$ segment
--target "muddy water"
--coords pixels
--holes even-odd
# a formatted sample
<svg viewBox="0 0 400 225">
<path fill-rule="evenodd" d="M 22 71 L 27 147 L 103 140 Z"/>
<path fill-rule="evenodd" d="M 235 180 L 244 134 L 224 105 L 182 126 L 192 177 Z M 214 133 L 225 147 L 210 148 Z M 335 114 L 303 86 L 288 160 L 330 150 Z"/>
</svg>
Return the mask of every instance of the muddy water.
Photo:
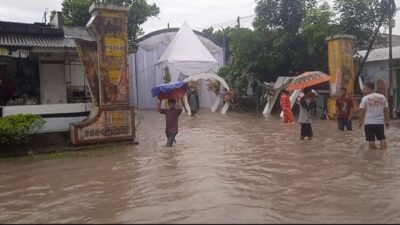
<svg viewBox="0 0 400 225">
<path fill-rule="evenodd" d="M 337 132 L 335 122 L 318 120 L 313 125 L 316 138 L 311 141 L 299 141 L 299 124 L 284 125 L 275 117 L 266 118 L 257 114 L 238 114 L 230 113 L 225 116 L 203 110 L 195 117 L 182 116 L 180 123 L 180 132 L 177 137 L 177 145 L 172 148 L 165 148 L 164 117 L 152 111 L 138 112 L 143 116 L 138 133 L 139 146 L 124 146 L 119 150 L 106 155 L 45 160 L 13 159 L 0 162 L 0 223 L 400 223 L 400 129 L 393 127 L 387 131 L 388 151 L 368 150 L 361 130 L 357 128 L 352 132 Z"/>
</svg>

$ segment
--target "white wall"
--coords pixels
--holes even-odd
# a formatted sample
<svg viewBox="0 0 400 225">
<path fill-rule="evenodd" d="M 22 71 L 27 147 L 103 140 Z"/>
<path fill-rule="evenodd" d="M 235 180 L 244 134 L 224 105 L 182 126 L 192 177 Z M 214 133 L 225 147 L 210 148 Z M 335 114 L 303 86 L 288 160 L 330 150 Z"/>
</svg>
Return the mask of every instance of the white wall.
<svg viewBox="0 0 400 225">
<path fill-rule="evenodd" d="M 389 81 L 389 68 L 388 61 L 375 61 L 373 62 L 367 62 L 364 69 L 365 73 L 364 82 L 374 82 L 376 86 L 376 84 L 377 80 L 382 79 L 384 80 L 387 85 Z"/>
<path fill-rule="evenodd" d="M 42 114 L 54 114 L 71 113 L 88 112 L 92 109 L 92 104 L 88 103 L 78 103 L 74 104 L 63 104 L 41 105 L 37 105 L 15 106 L 3 106 L 3 116 L 14 115 L 28 113 L 41 115 Z M 70 130 L 69 125 L 83 120 L 88 117 L 76 116 L 78 117 L 66 117 L 44 118 L 46 122 L 42 128 L 37 133 L 60 132 L 65 132 Z"/>
</svg>

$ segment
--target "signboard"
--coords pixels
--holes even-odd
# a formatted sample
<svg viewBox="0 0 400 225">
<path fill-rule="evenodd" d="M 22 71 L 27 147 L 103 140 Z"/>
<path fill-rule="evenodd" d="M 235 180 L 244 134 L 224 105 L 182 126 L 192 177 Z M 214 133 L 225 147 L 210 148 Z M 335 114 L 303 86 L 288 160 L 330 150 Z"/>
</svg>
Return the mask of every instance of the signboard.
<svg viewBox="0 0 400 225">
<path fill-rule="evenodd" d="M 106 37 L 105 40 L 106 55 L 108 56 L 115 57 L 121 57 L 125 48 L 123 40 L 120 38 L 110 37 Z"/>
<path fill-rule="evenodd" d="M 111 70 L 109 71 L 108 72 L 108 78 L 112 84 L 117 85 L 119 84 L 121 75 L 121 71 L 119 70 Z"/>
<path fill-rule="evenodd" d="M 95 140 L 107 138 L 122 138 L 128 136 L 134 136 L 134 128 L 131 126 L 133 117 L 132 117 L 130 108 L 128 108 L 124 110 L 113 111 L 115 110 L 109 111 L 102 111 L 101 114 L 96 123 L 78 129 L 78 139 L 82 142 L 94 141 Z"/>
<path fill-rule="evenodd" d="M 74 145 L 85 144 L 93 144 L 101 142 L 122 141 L 133 141 L 135 137 L 135 119 L 133 106 L 129 106 L 129 85 L 127 59 L 127 16 L 128 8 L 115 6 L 103 3 L 96 2 L 91 7 L 92 18 L 89 28 L 96 36 L 97 43 L 91 43 L 81 40 L 76 40 L 76 45 L 78 49 L 78 53 L 85 67 L 87 77 L 94 105 L 90 114 L 89 118 L 79 123 L 71 124 L 71 141 Z"/>
</svg>

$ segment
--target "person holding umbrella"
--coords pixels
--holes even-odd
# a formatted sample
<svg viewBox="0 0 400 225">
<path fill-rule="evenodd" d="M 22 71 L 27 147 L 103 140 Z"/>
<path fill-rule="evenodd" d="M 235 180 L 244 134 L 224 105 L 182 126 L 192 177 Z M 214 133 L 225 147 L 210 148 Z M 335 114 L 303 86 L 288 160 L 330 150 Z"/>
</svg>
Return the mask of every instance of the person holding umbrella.
<svg viewBox="0 0 400 225">
<path fill-rule="evenodd" d="M 312 110 L 315 106 L 316 102 L 317 92 L 313 90 L 310 88 L 305 88 L 303 91 L 304 95 L 300 100 L 299 109 L 300 107 L 299 122 L 301 126 L 300 136 L 300 140 L 304 140 L 306 136 L 310 141 L 313 137 L 313 132 L 311 124 L 312 124 Z"/>
</svg>

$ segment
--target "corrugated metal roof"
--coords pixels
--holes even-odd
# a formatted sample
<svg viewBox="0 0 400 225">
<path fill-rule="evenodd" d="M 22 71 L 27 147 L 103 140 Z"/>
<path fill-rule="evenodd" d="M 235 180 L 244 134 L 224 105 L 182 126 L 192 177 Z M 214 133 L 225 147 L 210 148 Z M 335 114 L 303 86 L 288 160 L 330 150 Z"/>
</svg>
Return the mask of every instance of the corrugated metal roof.
<svg viewBox="0 0 400 225">
<path fill-rule="evenodd" d="M 373 49 L 371 50 L 367 59 L 367 62 L 378 61 L 389 60 L 389 48 L 381 48 L 377 49 Z M 395 46 L 397 47 L 392 47 L 392 58 L 395 59 L 400 59 L 400 46 Z M 363 57 L 364 57 L 366 53 L 366 50 L 362 50 L 357 53 Z"/>
<path fill-rule="evenodd" d="M 9 46 L 30 47 L 34 47 L 57 48 L 75 48 L 75 43 L 73 39 L 68 38 L 64 36 L 42 35 L 29 35 L 7 34 L 0 34 L 0 46 Z"/>
<path fill-rule="evenodd" d="M 12 22 L 0 21 L 0 33 L 14 34 L 37 35 L 63 35 L 63 30 L 49 24 L 39 23 L 32 23 L 34 24 L 24 23 Z"/>
</svg>

